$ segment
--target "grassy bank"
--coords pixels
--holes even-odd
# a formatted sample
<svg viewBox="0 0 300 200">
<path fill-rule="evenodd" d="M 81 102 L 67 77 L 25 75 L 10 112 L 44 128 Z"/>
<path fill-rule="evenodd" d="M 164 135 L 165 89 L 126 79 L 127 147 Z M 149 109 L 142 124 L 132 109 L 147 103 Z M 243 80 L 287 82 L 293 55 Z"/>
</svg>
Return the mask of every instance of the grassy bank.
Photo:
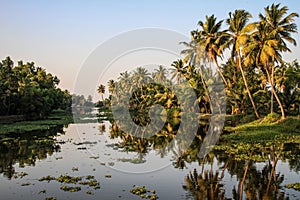
<svg viewBox="0 0 300 200">
<path fill-rule="evenodd" d="M 22 121 L 11 123 L 6 123 L 0 124 L 0 134 L 19 133 L 27 132 L 28 131 L 41 130 L 46 130 L 56 126 L 68 124 L 73 122 L 73 118 L 72 113 L 61 110 L 55 110 L 57 111 L 53 111 L 47 119 L 30 121 Z"/>
<path fill-rule="evenodd" d="M 229 141 L 235 143 L 243 142 L 250 143 L 266 143 L 271 142 L 280 138 L 287 139 L 293 137 L 300 137 L 300 117 L 288 117 L 284 120 L 279 120 L 275 118 L 267 116 L 266 118 L 261 119 L 250 122 L 232 127 L 227 126 L 225 129 L 226 134 L 222 136 L 222 141 Z"/>
<path fill-rule="evenodd" d="M 286 158 L 297 159 L 299 158 L 292 155 L 298 155 L 300 148 L 300 117 L 288 117 L 284 120 L 280 120 L 273 118 L 275 116 L 267 116 L 266 118 L 257 120 L 250 122 L 238 125 L 234 127 L 230 126 L 225 127 L 225 133 L 221 137 L 218 144 L 214 147 L 215 151 L 222 151 L 227 153 L 232 159 L 239 160 L 243 160 L 264 161 L 268 159 L 269 154 L 280 156 L 281 155 Z"/>
</svg>

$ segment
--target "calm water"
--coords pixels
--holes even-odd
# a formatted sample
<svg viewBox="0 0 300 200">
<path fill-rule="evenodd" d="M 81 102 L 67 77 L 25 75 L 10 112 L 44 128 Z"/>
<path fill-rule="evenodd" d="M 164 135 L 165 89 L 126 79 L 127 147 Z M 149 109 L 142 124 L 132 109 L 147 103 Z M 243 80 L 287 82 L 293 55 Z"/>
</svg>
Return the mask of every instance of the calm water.
<svg viewBox="0 0 300 200">
<path fill-rule="evenodd" d="M 22 199 L 44 199 L 48 197 L 55 197 L 61 199 L 139 199 L 142 198 L 129 192 L 134 185 L 143 186 L 150 190 L 154 189 L 159 199 L 206 199 L 213 196 L 214 199 L 237 199 L 237 192 L 247 163 L 234 161 L 225 155 L 216 152 L 209 154 L 210 158 L 203 163 L 193 157 L 193 152 L 183 152 L 175 142 L 164 137 L 157 138 L 152 141 L 138 141 L 126 138 L 108 121 L 101 122 L 71 124 L 66 127 L 60 127 L 44 132 L 38 132 L 19 135 L 12 135 L 8 138 L 3 138 L 0 142 L 0 199 L 11 199 L 15 200 Z M 262 199 L 282 198 L 300 199 L 300 192 L 291 189 L 287 189 L 283 186 L 288 183 L 300 182 L 299 159 L 293 163 L 279 160 L 276 166 L 275 175 L 276 181 L 271 181 L 267 192 L 271 169 L 267 162 L 253 163 L 249 166 L 249 171 L 243 185 L 243 200 L 252 196 L 257 200 L 260 194 Z M 41 181 L 37 179 L 49 175 L 57 177 L 61 175 L 82 176 L 92 175 L 100 184 L 100 189 L 94 189 L 85 185 L 60 183 L 56 181 Z M 64 185 L 71 186 L 81 186 L 81 190 L 77 192 L 64 191 L 59 188 Z M 85 192 L 92 190 L 92 195 Z M 21 172 L 28 174 L 22 177 Z"/>
</svg>

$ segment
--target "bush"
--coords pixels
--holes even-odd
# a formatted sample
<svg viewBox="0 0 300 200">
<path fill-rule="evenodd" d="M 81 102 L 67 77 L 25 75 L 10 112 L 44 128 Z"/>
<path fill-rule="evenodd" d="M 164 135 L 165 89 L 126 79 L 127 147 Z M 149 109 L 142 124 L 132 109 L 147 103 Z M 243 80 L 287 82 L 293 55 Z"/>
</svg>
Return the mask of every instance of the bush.
<svg viewBox="0 0 300 200">
<path fill-rule="evenodd" d="M 264 120 L 264 123 L 273 123 L 279 120 L 280 120 L 281 116 L 279 114 L 275 113 L 271 113 L 267 115 Z"/>
</svg>

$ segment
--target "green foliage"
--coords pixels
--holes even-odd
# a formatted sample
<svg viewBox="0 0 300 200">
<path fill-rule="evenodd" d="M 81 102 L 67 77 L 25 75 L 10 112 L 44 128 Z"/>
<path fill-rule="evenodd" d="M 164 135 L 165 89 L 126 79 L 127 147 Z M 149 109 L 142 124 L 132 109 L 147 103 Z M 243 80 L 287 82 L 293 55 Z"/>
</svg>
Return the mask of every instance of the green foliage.
<svg viewBox="0 0 300 200">
<path fill-rule="evenodd" d="M 139 196 L 142 198 L 151 199 L 149 200 L 154 200 L 158 199 L 158 197 L 155 190 L 149 190 L 144 186 L 142 187 L 138 186 L 134 186 L 134 188 L 130 190 L 131 193 Z"/>
<path fill-rule="evenodd" d="M 65 111 L 61 110 L 54 110 L 47 119 L 43 119 L 31 121 L 23 121 L 11 123 L 1 123 L 1 119 L 0 122 L 1 126 L 0 127 L 0 134 L 18 133 L 22 133 L 39 130 L 40 131 L 45 131 L 55 127 L 65 125 L 73 122 L 73 116 L 69 113 Z"/>
<path fill-rule="evenodd" d="M 84 177 L 72 176 L 66 175 L 62 175 L 56 178 L 48 175 L 37 180 L 42 181 L 46 181 L 51 182 L 49 181 L 53 180 L 57 181 L 61 183 L 68 184 L 68 185 L 63 185 L 59 188 L 62 190 L 72 192 L 77 192 L 81 190 L 81 187 L 79 186 L 75 186 L 78 184 L 88 186 L 87 194 L 93 194 L 91 188 L 95 190 L 100 189 L 100 184 L 92 175 L 88 175 Z M 69 186 L 70 183 L 71 184 L 76 185 L 74 186 Z"/>
<path fill-rule="evenodd" d="M 285 142 L 291 140 L 291 142 L 295 142 L 299 141 L 300 135 L 299 137 L 300 131 L 299 127 L 300 119 L 295 117 L 289 117 L 282 121 L 271 123 L 267 123 L 262 119 L 258 120 L 231 128 L 226 128 L 232 134 L 223 135 L 221 139 L 226 142 L 238 144 L 243 142 L 246 143 L 254 144 L 258 143 L 263 144 L 267 144 L 279 142 Z M 276 117 L 280 117 L 277 113 Z M 273 114 L 270 116 L 274 116 Z"/>
<path fill-rule="evenodd" d="M 75 187 L 63 185 L 63 186 L 60 187 L 61 190 L 72 192 L 77 192 L 81 190 L 81 187 Z"/>
<path fill-rule="evenodd" d="M 54 109 L 67 109 L 71 104 L 71 96 L 67 90 L 64 91 L 57 87 L 59 83 L 59 79 L 51 74 L 46 72 L 42 67 L 35 67 L 34 62 L 25 64 L 21 61 L 19 61 L 17 66 L 15 66 L 12 60 L 8 57 L 0 63 L 0 115 L 23 115 L 27 118 L 33 119 L 42 118 L 49 115 Z"/>
<path fill-rule="evenodd" d="M 267 115 L 263 121 L 264 124 L 270 124 L 276 122 L 280 119 L 280 115 L 276 113 L 271 113 Z"/>
</svg>

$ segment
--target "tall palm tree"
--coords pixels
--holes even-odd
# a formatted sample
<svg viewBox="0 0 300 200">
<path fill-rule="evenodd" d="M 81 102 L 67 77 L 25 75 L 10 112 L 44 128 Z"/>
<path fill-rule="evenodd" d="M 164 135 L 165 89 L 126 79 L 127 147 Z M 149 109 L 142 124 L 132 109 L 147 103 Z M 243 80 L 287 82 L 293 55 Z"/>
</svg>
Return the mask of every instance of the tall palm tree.
<svg viewBox="0 0 300 200">
<path fill-rule="evenodd" d="M 105 92 L 105 86 L 102 84 L 100 84 L 97 90 L 97 92 L 101 95 L 102 99 L 103 104 L 104 102 L 103 95 Z"/>
<path fill-rule="evenodd" d="M 201 62 L 202 59 L 204 61 L 206 58 L 206 54 L 200 46 L 193 40 L 192 41 L 188 43 L 186 42 L 181 42 L 181 44 L 185 45 L 187 48 L 180 52 L 185 55 L 184 61 L 186 64 L 187 62 L 189 66 L 191 65 L 193 66 L 198 65 L 197 71 L 200 73 L 200 77 L 205 93 L 206 96 L 209 103 L 211 112 L 213 108 L 207 85 L 204 79 L 203 67 L 200 62 Z"/>
<path fill-rule="evenodd" d="M 273 83 L 272 85 L 271 72 L 275 62 L 281 62 L 282 60 L 281 55 L 279 51 L 280 47 L 280 43 L 273 35 L 269 34 L 268 29 L 265 21 L 261 21 L 256 24 L 256 30 L 251 34 L 251 38 L 246 44 L 243 49 L 243 53 L 245 54 L 245 64 L 254 64 L 258 67 L 263 67 L 263 69 L 266 73 L 268 81 L 271 87 L 271 91 L 275 97 L 280 107 L 283 120 L 285 118 L 285 114 L 283 106 L 276 92 Z"/>
<path fill-rule="evenodd" d="M 112 94 L 115 88 L 115 81 L 112 79 L 108 81 L 108 90 L 110 94 Z"/>
<path fill-rule="evenodd" d="M 143 84 L 147 83 L 147 82 L 150 78 L 148 70 L 144 69 L 146 68 L 141 67 L 137 67 L 137 68 L 133 75 L 133 79 L 134 83 L 138 86 L 136 87 L 142 87 L 143 85 Z"/>
<path fill-rule="evenodd" d="M 166 75 L 167 71 L 166 68 L 165 68 L 161 65 L 160 64 L 157 70 L 156 68 L 154 74 L 153 74 L 155 79 L 160 82 L 162 82 L 166 81 Z"/>
<path fill-rule="evenodd" d="M 218 72 L 219 72 L 223 80 L 227 87 L 227 82 L 218 63 L 217 58 L 222 56 L 224 50 L 228 45 L 227 41 L 228 37 L 226 33 L 226 31 L 222 31 L 220 30 L 222 25 L 223 20 L 217 22 L 217 18 L 213 15 L 209 16 L 206 16 L 206 21 L 204 22 L 200 21 L 199 20 L 198 25 L 203 29 L 199 31 L 198 30 L 194 31 L 191 32 L 193 40 L 195 40 L 207 54 L 207 57 L 210 63 L 212 61 L 216 64 Z"/>
<path fill-rule="evenodd" d="M 294 45 L 296 45 L 296 41 L 291 35 L 291 33 L 297 33 L 297 26 L 294 22 L 294 18 L 300 16 L 296 13 L 291 13 L 287 15 L 288 10 L 289 10 L 287 6 L 280 7 L 280 4 L 273 4 L 270 6 L 268 6 L 264 8 L 265 12 L 265 15 L 264 15 L 260 13 L 259 16 L 261 20 L 262 21 L 266 22 L 267 29 L 269 33 L 270 34 L 274 36 L 278 41 L 280 45 L 279 47 L 281 52 L 287 52 L 285 51 L 291 52 L 291 51 L 287 46 L 286 42 L 288 42 Z M 271 71 L 271 83 L 275 88 L 274 83 L 274 66 Z M 272 92 L 271 101 L 271 112 L 273 112 L 273 94 Z"/>
<path fill-rule="evenodd" d="M 244 10 L 235 10 L 235 12 L 233 13 L 229 12 L 229 17 L 226 21 L 229 27 L 228 32 L 230 36 L 230 40 L 229 40 L 232 45 L 232 58 L 236 58 L 237 62 L 237 65 L 241 72 L 244 83 L 245 86 L 250 100 L 254 111 L 257 118 L 261 118 L 260 117 L 250 91 L 246 77 L 242 66 L 241 49 L 242 45 L 246 42 L 248 37 L 248 33 L 253 30 L 253 24 L 251 24 L 247 25 L 247 23 L 251 17 L 252 17 L 250 13 Z"/>
<path fill-rule="evenodd" d="M 178 83 L 184 78 L 184 73 L 185 69 L 183 68 L 185 68 L 184 63 L 182 59 L 179 59 L 175 61 L 170 65 L 175 68 L 173 69 L 171 69 L 171 78 L 173 81 L 174 77 Z"/>
<path fill-rule="evenodd" d="M 213 15 L 209 16 L 206 16 L 206 20 L 205 22 L 201 21 L 198 22 L 198 25 L 203 29 L 199 31 L 195 30 L 191 32 L 192 38 L 207 54 L 207 58 L 209 62 L 214 62 L 221 77 L 227 89 L 228 89 L 232 96 L 234 100 L 236 106 L 238 106 L 236 98 L 232 89 L 228 84 L 227 80 L 226 79 L 218 62 L 218 57 L 222 58 L 224 50 L 229 47 L 229 39 L 228 35 L 225 30 L 221 30 L 221 25 L 222 27 L 223 20 L 217 22 L 217 18 Z"/>
</svg>

